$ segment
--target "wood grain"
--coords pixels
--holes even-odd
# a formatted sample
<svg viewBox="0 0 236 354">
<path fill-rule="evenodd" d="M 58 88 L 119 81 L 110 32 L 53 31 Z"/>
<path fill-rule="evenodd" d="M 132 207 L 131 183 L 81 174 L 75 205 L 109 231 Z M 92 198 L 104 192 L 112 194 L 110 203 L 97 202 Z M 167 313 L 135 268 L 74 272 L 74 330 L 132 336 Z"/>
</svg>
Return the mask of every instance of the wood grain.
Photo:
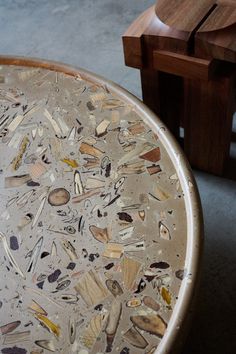
<svg viewBox="0 0 236 354">
<path fill-rule="evenodd" d="M 152 64 L 152 51 L 158 49 L 172 51 L 178 53 L 187 54 L 188 50 L 189 40 L 191 33 L 177 30 L 166 25 L 157 18 L 155 11 L 155 6 L 153 6 L 147 10 L 135 20 L 123 35 L 123 44 L 125 63 L 128 66 L 140 69 Z"/>
<path fill-rule="evenodd" d="M 106 288 L 102 282 L 100 278 L 100 275 L 96 273 L 92 270 L 91 270 L 85 274 L 79 281 L 76 285 L 75 289 L 81 296 L 88 306 L 92 306 L 98 303 L 108 296 L 109 294 Z"/>
<path fill-rule="evenodd" d="M 189 160 L 193 166 L 205 171 L 222 176 L 229 157 L 232 128 L 232 122 L 235 105 L 235 93 L 234 89 L 235 81 L 235 72 L 233 69 L 226 73 L 219 74 L 217 78 L 208 82 L 204 82 L 197 80 L 185 80 L 185 132 L 185 136 L 184 147 Z"/>
<path fill-rule="evenodd" d="M 158 115 L 167 126 L 177 139 L 179 138 L 179 130 L 181 117 L 183 116 L 183 80 L 181 77 L 173 75 L 167 73 L 154 70 L 146 69 L 141 69 L 141 77 L 143 98 L 143 102 Z"/>
<path fill-rule="evenodd" d="M 218 5 L 214 10 L 209 16 L 200 28 L 198 32 L 208 32 L 223 29 L 232 25 L 236 23 L 236 3 L 235 1 L 235 6 L 229 5 Z"/>
<path fill-rule="evenodd" d="M 215 5 L 215 0 L 167 0 L 157 0 L 156 7 L 156 13 L 159 19 L 164 23 L 169 26 L 182 31 L 192 32 L 198 25 L 211 8 Z"/>
<path fill-rule="evenodd" d="M 155 70 L 157 70 L 176 75 L 192 79 L 208 80 L 213 76 L 215 65 L 214 60 L 208 60 L 174 53 L 165 51 L 153 51 L 153 66 Z"/>
<path fill-rule="evenodd" d="M 226 28 L 219 31 L 203 32 L 197 32 L 195 38 L 195 55 L 204 58 L 213 58 L 233 63 L 236 63 L 236 24 Z"/>
<path fill-rule="evenodd" d="M 229 146 L 231 137 L 232 117 L 236 104 L 236 86 L 232 84 L 234 75 L 230 76 L 223 71 L 219 73 L 218 68 L 231 68 L 230 63 L 236 64 L 236 0 L 157 0 L 156 6 L 149 9 L 130 26 L 123 39 L 126 64 L 140 69 L 144 102 L 156 113 L 157 113 L 178 139 L 180 125 L 185 127 L 185 150 L 193 166 L 217 174 L 222 174 L 229 154 Z"/>
</svg>

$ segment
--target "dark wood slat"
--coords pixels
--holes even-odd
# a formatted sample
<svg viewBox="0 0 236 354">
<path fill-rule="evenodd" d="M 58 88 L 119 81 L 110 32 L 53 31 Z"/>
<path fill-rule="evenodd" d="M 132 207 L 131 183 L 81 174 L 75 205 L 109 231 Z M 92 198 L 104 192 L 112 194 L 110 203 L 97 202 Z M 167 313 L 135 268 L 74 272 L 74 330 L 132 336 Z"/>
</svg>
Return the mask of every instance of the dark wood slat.
<svg viewBox="0 0 236 354">
<path fill-rule="evenodd" d="M 165 51 L 153 51 L 153 65 L 154 69 L 168 73 L 181 76 L 187 78 L 193 79 L 208 80 L 213 77 L 214 69 L 215 71 L 216 63 L 212 60 L 208 60 L 174 53 Z"/>
<path fill-rule="evenodd" d="M 180 77 L 157 71 L 146 69 L 141 70 L 141 75 L 143 98 L 144 103 L 158 115 L 171 131 L 178 140 L 179 134 L 180 120 L 183 115 L 183 81 Z"/>
<path fill-rule="evenodd" d="M 185 80 L 185 118 L 184 122 L 185 132 L 185 150 L 190 162 L 193 166 L 211 173 L 222 175 L 227 161 L 229 157 L 232 129 L 232 124 L 235 102 L 235 93 L 233 90 L 233 76 L 229 72 L 229 75 L 224 75 L 208 82 L 204 82 L 195 80 Z"/>
</svg>

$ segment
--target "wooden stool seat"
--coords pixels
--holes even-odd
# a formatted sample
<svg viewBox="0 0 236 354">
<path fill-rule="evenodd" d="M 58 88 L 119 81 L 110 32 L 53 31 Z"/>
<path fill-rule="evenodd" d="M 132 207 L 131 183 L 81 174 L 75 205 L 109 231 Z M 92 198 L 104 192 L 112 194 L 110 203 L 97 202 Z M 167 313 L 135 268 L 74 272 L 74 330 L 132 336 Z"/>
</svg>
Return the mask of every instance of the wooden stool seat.
<svg viewBox="0 0 236 354">
<path fill-rule="evenodd" d="M 144 102 L 156 113 L 160 116 L 177 138 L 180 138 L 180 127 L 184 127 L 184 148 L 192 166 L 221 176 L 224 172 L 228 161 L 232 131 L 232 120 L 236 104 L 236 1 L 232 0 L 227 1 L 203 0 L 196 1 L 184 0 L 158 0 L 156 4 L 143 13 L 129 28 L 123 37 L 125 59 L 126 65 L 140 69 Z"/>
</svg>

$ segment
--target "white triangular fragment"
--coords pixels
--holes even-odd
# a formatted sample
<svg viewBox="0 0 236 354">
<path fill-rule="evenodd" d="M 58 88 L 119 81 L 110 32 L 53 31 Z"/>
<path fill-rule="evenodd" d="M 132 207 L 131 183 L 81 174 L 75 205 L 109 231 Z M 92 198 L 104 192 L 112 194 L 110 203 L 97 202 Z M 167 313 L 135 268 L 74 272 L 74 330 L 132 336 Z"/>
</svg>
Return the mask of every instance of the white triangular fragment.
<svg viewBox="0 0 236 354">
<path fill-rule="evenodd" d="M 96 178 L 90 177 L 86 180 L 86 189 L 92 189 L 101 188 L 105 186 L 105 181 L 104 181 Z"/>
<path fill-rule="evenodd" d="M 53 173 L 51 173 L 49 177 L 52 183 L 56 182 L 55 181 L 55 177 Z"/>
<path fill-rule="evenodd" d="M 124 245 L 124 251 L 127 252 L 133 252 L 144 251 L 145 249 L 145 242 L 143 241 L 139 241 L 141 242 L 132 243 L 134 244 Z"/>
<path fill-rule="evenodd" d="M 167 240 L 171 240 L 171 237 L 169 229 L 161 222 L 159 224 L 159 228 L 160 236 L 161 238 Z"/>
<path fill-rule="evenodd" d="M 19 115 L 15 117 L 9 125 L 8 127 L 8 131 L 11 132 L 15 131 L 17 127 L 21 124 L 25 117 L 21 115 Z"/>
<path fill-rule="evenodd" d="M 44 116 L 48 119 L 52 126 L 56 134 L 56 135 L 60 137 L 62 134 L 61 130 L 57 123 L 53 118 L 51 114 L 49 113 L 47 109 L 44 109 Z"/>
<path fill-rule="evenodd" d="M 34 227 L 37 223 L 40 216 L 44 207 L 44 205 L 46 201 L 46 197 L 45 196 L 42 200 L 38 210 L 36 214 L 32 224 L 32 228 L 34 228 Z"/>
<path fill-rule="evenodd" d="M 107 129 L 110 124 L 110 122 L 108 120 L 104 119 L 96 128 L 96 134 L 98 137 L 104 135 L 107 131 Z"/>
<path fill-rule="evenodd" d="M 171 181 L 172 180 L 177 180 L 178 178 L 176 173 L 174 174 L 169 177 Z"/>
<path fill-rule="evenodd" d="M 122 240 L 125 240 L 131 237 L 133 233 L 134 229 L 134 226 L 130 226 L 132 227 L 128 227 L 119 231 L 119 234 Z"/>
<path fill-rule="evenodd" d="M 11 264 L 21 276 L 25 279 L 25 276 L 19 267 L 12 254 L 11 253 L 10 249 L 7 243 L 6 237 L 0 230 L 0 242 L 4 243 L 3 244 L 3 247 L 9 260 Z"/>
<path fill-rule="evenodd" d="M 80 195 L 82 195 L 84 192 L 83 183 L 82 185 L 81 177 L 79 171 L 75 171 L 74 178 L 74 186 L 75 194 Z"/>
<path fill-rule="evenodd" d="M 57 256 L 57 248 L 55 242 L 53 241 L 51 249 L 51 256 L 53 257 Z"/>
<path fill-rule="evenodd" d="M 33 188 L 32 190 L 29 191 L 23 194 L 16 202 L 17 206 L 22 207 L 27 203 L 29 199 L 32 195 L 34 192 Z"/>
<path fill-rule="evenodd" d="M 44 132 L 43 126 L 39 126 L 38 129 L 38 134 L 40 138 L 43 136 L 43 130 Z"/>
<path fill-rule="evenodd" d="M 32 130 L 31 132 L 33 140 L 35 139 L 37 131 L 37 128 L 33 129 Z"/>
<path fill-rule="evenodd" d="M 70 132 L 68 136 L 68 141 L 74 141 L 76 136 L 76 129 L 77 128 L 73 127 Z"/>
<path fill-rule="evenodd" d="M 60 127 L 64 135 L 68 135 L 67 134 L 69 130 L 69 127 L 67 125 L 64 120 L 59 117 L 58 116 L 58 120 L 57 118 Z"/>
</svg>

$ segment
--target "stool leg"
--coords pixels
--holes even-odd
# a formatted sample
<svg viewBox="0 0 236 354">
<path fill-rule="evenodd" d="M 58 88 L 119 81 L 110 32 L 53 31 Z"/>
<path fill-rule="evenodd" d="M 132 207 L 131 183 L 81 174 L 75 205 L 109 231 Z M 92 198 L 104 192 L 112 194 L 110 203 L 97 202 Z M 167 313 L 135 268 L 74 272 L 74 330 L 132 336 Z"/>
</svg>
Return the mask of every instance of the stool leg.
<svg viewBox="0 0 236 354">
<path fill-rule="evenodd" d="M 160 118 L 167 126 L 177 139 L 179 138 L 180 120 L 181 116 L 183 116 L 183 79 L 180 77 L 162 72 L 151 70 L 153 69 L 141 69 L 141 76 L 143 99 L 144 103 L 160 117 Z"/>
<path fill-rule="evenodd" d="M 206 82 L 198 80 L 185 80 L 185 110 L 184 121 L 185 133 L 184 146 L 186 154 L 192 166 L 217 175 L 222 175 L 224 171 L 225 165 L 229 157 L 232 128 L 232 122 L 234 110 L 234 96 L 235 94 L 232 77 L 222 77 Z"/>
</svg>

